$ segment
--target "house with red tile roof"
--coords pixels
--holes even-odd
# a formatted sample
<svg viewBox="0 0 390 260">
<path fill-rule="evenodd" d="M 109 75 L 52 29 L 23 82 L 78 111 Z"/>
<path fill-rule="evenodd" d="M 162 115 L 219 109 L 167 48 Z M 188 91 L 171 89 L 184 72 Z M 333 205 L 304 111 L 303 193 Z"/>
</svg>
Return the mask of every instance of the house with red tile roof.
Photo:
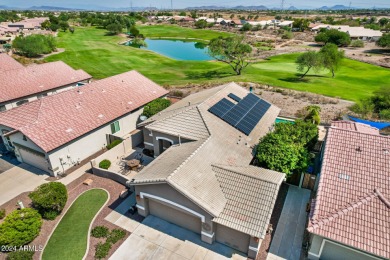
<svg viewBox="0 0 390 260">
<path fill-rule="evenodd" d="M 63 62 L 62 61 L 40 64 L 36 64 L 25 67 L 19 63 L 7 54 L 0 54 L 0 78 L 1 82 L 0 89 L 0 112 L 14 108 L 31 101 L 39 99 L 45 96 L 51 95 L 89 83 L 92 77 L 92 76 L 82 70 L 75 70 Z"/>
<path fill-rule="evenodd" d="M 136 124 L 146 104 L 157 98 L 167 95 L 167 91 L 142 75 L 135 71 L 131 71 L 91 83 L 81 88 L 76 88 L 30 102 L 13 109 L 0 113 L 0 129 L 2 138 L 8 150 L 13 151 L 19 160 L 43 170 L 55 176 L 78 164 L 83 160 L 105 148 L 112 140 L 121 139 L 132 131 L 136 129 Z"/>
<path fill-rule="evenodd" d="M 379 135 L 376 129 L 358 123 L 341 121 L 332 123 L 327 135 L 319 184 L 316 198 L 312 202 L 308 227 L 311 237 L 310 242 L 309 259 L 320 259 L 324 260 L 331 259 L 390 259 L 390 137 Z"/>
</svg>

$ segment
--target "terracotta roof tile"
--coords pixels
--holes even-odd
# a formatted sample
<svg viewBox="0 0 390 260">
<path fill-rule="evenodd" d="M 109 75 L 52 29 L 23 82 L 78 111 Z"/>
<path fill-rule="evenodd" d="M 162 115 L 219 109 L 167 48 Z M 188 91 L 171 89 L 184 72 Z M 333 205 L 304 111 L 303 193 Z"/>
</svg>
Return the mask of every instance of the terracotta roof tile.
<svg viewBox="0 0 390 260">
<path fill-rule="evenodd" d="M 158 85 L 135 71 L 125 73 L 91 83 L 80 88 L 62 92 L 58 94 L 46 97 L 39 100 L 28 103 L 16 108 L 0 113 L 0 124 L 5 125 L 20 131 L 46 152 L 50 151 L 67 143 L 95 129 L 100 126 L 104 125 L 146 104 L 159 97 L 166 95 L 168 92 Z"/>
<path fill-rule="evenodd" d="M 356 122 L 348 121 L 333 121 L 331 125 L 332 127 L 355 131 L 363 133 L 375 134 L 378 135 L 380 134 L 379 129 L 372 127 L 366 124 Z"/>
<path fill-rule="evenodd" d="M 324 155 L 317 196 L 311 212 L 308 231 L 354 247 L 385 258 L 390 258 L 390 209 L 389 205 L 390 193 L 390 138 L 383 136 L 350 130 L 331 127 L 328 133 Z"/>
<path fill-rule="evenodd" d="M 24 66 L 8 55 L 4 53 L 0 54 L 0 73 L 10 70 L 21 69 L 25 68 L 24 67 Z M 1 75 L 1 74 L 0 75 L 0 78 L 4 78 Z M 2 83 L 3 85 L 3 82 Z"/>
<path fill-rule="evenodd" d="M 90 79 L 92 77 L 82 70 L 75 70 L 63 62 L 59 60 L 58 62 L 54 62 L 35 65 L 10 70 L 0 73 L 1 82 L 2 80 L 0 95 L 0 103 L 12 100 L 57 88 Z"/>
</svg>

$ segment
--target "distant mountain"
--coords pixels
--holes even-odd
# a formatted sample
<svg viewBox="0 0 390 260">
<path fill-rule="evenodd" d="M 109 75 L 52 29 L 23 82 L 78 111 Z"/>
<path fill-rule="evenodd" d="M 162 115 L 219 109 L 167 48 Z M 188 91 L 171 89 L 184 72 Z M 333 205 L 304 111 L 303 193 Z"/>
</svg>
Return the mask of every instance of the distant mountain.
<svg viewBox="0 0 390 260">
<path fill-rule="evenodd" d="M 30 10 L 31 10 L 54 11 L 71 11 L 82 10 L 84 9 L 72 8 L 59 7 L 53 6 L 33 6 L 25 9 Z"/>
<path fill-rule="evenodd" d="M 197 7 L 188 7 L 184 9 L 191 10 L 220 10 L 227 9 L 226 7 L 218 6 L 201 6 Z"/>
<path fill-rule="evenodd" d="M 320 7 L 322 8 L 318 8 L 318 10 L 342 10 L 355 9 L 359 9 L 361 8 L 350 7 L 343 5 L 336 5 L 331 7 L 325 6 Z"/>
<path fill-rule="evenodd" d="M 299 9 L 294 6 L 291 6 L 287 9 L 290 10 L 297 10 Z"/>
<path fill-rule="evenodd" d="M 262 5 L 258 6 L 238 6 L 231 8 L 228 9 L 243 10 L 268 10 L 268 8 L 266 6 Z"/>
</svg>

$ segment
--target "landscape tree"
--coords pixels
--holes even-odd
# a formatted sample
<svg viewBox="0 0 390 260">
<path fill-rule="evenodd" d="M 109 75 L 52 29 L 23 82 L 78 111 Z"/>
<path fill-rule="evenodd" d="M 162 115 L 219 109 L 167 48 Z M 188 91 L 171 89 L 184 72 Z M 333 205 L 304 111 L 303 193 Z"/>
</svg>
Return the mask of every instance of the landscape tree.
<svg viewBox="0 0 390 260">
<path fill-rule="evenodd" d="M 308 19 L 300 18 L 299 19 L 295 19 L 293 23 L 293 28 L 299 28 L 299 30 L 303 32 L 305 30 L 309 28 L 310 21 Z"/>
<path fill-rule="evenodd" d="M 56 49 L 56 45 L 54 37 L 50 36 L 38 35 L 30 35 L 25 37 L 23 36 L 17 36 L 13 42 L 13 49 L 19 54 L 28 57 L 36 57 L 42 54 L 46 54 L 50 53 Z"/>
<path fill-rule="evenodd" d="M 386 34 L 385 34 L 381 37 L 379 39 L 376 43 L 377 45 L 378 46 L 386 48 L 390 48 L 390 33 Z"/>
<path fill-rule="evenodd" d="M 387 18 L 382 18 L 378 21 L 380 26 L 382 27 L 386 26 L 389 22 L 389 19 Z"/>
<path fill-rule="evenodd" d="M 320 117 L 321 107 L 316 105 L 310 105 L 305 108 L 306 112 L 305 120 L 317 125 L 321 124 L 320 123 Z"/>
<path fill-rule="evenodd" d="M 332 78 L 336 77 L 335 76 L 335 72 L 338 68 L 342 59 L 344 58 L 344 51 L 342 50 L 338 50 L 338 48 L 335 44 L 331 43 L 329 43 L 324 46 L 321 49 L 319 53 L 320 53 L 322 66 L 330 70 L 332 74 Z"/>
<path fill-rule="evenodd" d="M 315 41 L 317 42 L 321 42 L 325 44 L 330 43 L 336 44 L 338 46 L 347 46 L 349 45 L 351 41 L 350 37 L 347 33 L 339 31 L 336 29 L 329 29 L 331 30 L 326 30 L 322 32 L 321 32 L 315 37 Z"/>
<path fill-rule="evenodd" d="M 68 198 L 67 194 L 67 190 L 65 185 L 59 182 L 50 182 L 41 185 L 34 191 L 29 194 L 30 199 L 31 198 L 34 208 L 36 208 L 44 218 L 52 220 L 56 218 L 56 216 L 60 214 L 66 203 Z"/>
<path fill-rule="evenodd" d="M 248 60 L 252 52 L 252 47 L 248 44 L 244 42 L 244 36 L 232 36 L 224 38 L 222 37 L 212 39 L 209 44 L 209 48 L 208 51 L 209 55 L 219 61 L 229 64 L 234 71 L 237 75 L 241 75 L 242 70 L 249 65 Z"/>
<path fill-rule="evenodd" d="M 147 104 L 144 108 L 143 115 L 149 118 L 150 117 L 158 113 L 171 105 L 171 101 L 167 99 L 161 98 L 159 98 Z"/>
<path fill-rule="evenodd" d="M 106 26 L 106 28 L 110 34 L 114 35 L 118 34 L 122 32 L 122 25 L 117 23 L 111 23 Z"/>
<path fill-rule="evenodd" d="M 27 244 L 31 242 L 34 238 L 38 236 L 40 229 L 42 225 L 42 218 L 40 214 L 35 209 L 29 208 L 25 208 L 20 210 L 16 210 L 10 213 L 4 220 L 4 222 L 0 224 L 0 247 L 7 246 L 19 247 Z"/>
<path fill-rule="evenodd" d="M 64 32 L 70 27 L 68 22 L 64 21 L 60 21 L 59 24 L 59 28 L 60 26 L 61 30 L 65 31 Z"/>
<path fill-rule="evenodd" d="M 301 75 L 301 79 L 303 79 L 310 70 L 313 69 L 316 73 L 320 70 L 322 66 L 321 62 L 321 58 L 319 54 L 317 52 L 313 51 L 308 51 L 304 53 L 303 53 L 299 56 L 298 57 L 296 61 L 297 66 L 297 70 L 300 72 L 305 72 Z"/>
<path fill-rule="evenodd" d="M 136 38 L 138 37 L 140 33 L 139 31 L 135 26 L 134 24 L 132 27 L 131 25 L 130 31 L 131 35 Z"/>
<path fill-rule="evenodd" d="M 202 19 L 203 20 L 199 20 L 195 22 L 195 27 L 199 29 L 203 29 L 207 27 L 208 25 L 207 21 Z"/>
<path fill-rule="evenodd" d="M 243 31 L 250 31 L 252 29 L 252 25 L 249 23 L 245 23 L 241 28 L 240 30 Z"/>
<path fill-rule="evenodd" d="M 72 34 L 75 32 L 75 28 L 74 27 L 70 27 L 69 30 Z"/>
</svg>

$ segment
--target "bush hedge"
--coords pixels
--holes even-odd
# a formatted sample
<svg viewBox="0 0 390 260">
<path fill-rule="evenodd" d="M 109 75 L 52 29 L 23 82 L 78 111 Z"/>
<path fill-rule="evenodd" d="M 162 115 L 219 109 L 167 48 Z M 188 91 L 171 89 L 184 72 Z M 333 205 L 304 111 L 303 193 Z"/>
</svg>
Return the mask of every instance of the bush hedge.
<svg viewBox="0 0 390 260">
<path fill-rule="evenodd" d="M 109 229 L 107 227 L 103 226 L 97 226 L 91 230 L 91 235 L 96 238 L 106 238 L 109 234 Z"/>
<path fill-rule="evenodd" d="M 30 208 L 25 208 L 20 210 L 16 210 L 12 212 L 5 218 L 3 223 L 0 226 L 0 246 L 10 246 L 19 247 L 27 244 L 31 242 L 34 238 L 38 236 L 40 229 L 42 225 L 42 218 L 38 211 L 34 209 Z"/>
<path fill-rule="evenodd" d="M 118 140 L 113 140 L 115 141 L 111 142 L 111 144 L 107 145 L 107 149 L 109 150 L 123 142 L 123 140 L 117 139 Z"/>
<path fill-rule="evenodd" d="M 107 242 L 103 243 L 99 242 L 96 246 L 95 259 L 105 259 L 108 254 L 111 248 L 111 243 Z"/>
<path fill-rule="evenodd" d="M 4 209 L 0 209 L 0 219 L 3 219 L 4 218 L 6 214 L 6 210 Z"/>
<path fill-rule="evenodd" d="M 35 252 L 34 251 L 30 251 L 18 250 L 19 251 L 15 251 L 8 253 L 7 258 L 7 260 L 32 260 Z"/>
<path fill-rule="evenodd" d="M 99 168 L 106 169 L 106 170 L 111 166 L 111 162 L 109 160 L 105 159 L 106 160 L 102 160 L 99 164 Z"/>
<path fill-rule="evenodd" d="M 68 197 L 67 190 L 65 185 L 59 182 L 52 182 L 46 183 L 41 185 L 34 191 L 29 194 L 33 204 L 33 207 L 37 209 L 42 216 L 42 217 L 46 219 L 53 220 L 60 214 L 64 207 L 67 201 Z"/>
<path fill-rule="evenodd" d="M 125 231 L 118 229 L 113 229 L 110 233 L 108 237 L 107 238 L 106 242 L 108 242 L 114 244 L 118 242 L 120 240 L 125 237 L 126 233 Z"/>
<path fill-rule="evenodd" d="M 171 105 L 171 101 L 167 99 L 161 98 L 159 98 L 147 104 L 144 108 L 143 115 L 149 118 L 150 117 L 158 113 Z"/>
</svg>

